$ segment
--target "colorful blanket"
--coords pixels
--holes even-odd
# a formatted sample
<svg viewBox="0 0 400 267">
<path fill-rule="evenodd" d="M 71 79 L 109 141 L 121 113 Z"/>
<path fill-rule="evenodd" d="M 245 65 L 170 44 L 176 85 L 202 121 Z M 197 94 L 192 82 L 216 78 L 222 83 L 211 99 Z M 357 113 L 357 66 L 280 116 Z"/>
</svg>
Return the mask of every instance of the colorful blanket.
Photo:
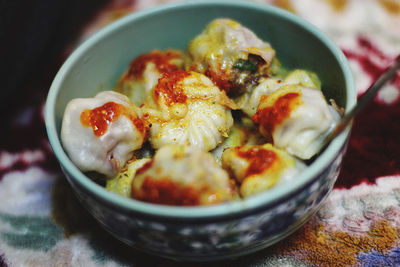
<svg viewBox="0 0 400 267">
<path fill-rule="evenodd" d="M 43 71 L 43 75 L 32 82 L 27 103 L 19 107 L 17 115 L 5 123 L 0 145 L 0 266 L 186 266 L 188 263 L 179 263 L 136 252 L 108 235 L 80 205 L 60 169 L 49 146 L 44 128 L 43 107 L 49 82 L 60 65 L 55 64 L 54 69 Z M 397 77 L 385 86 L 376 98 L 356 120 L 343 168 L 333 191 L 319 212 L 303 227 L 285 240 L 260 252 L 233 260 L 208 264 L 213 266 L 400 266 L 400 140 L 400 72 Z M 400 52 L 400 2 L 396 0 L 258 0 L 266 3 L 279 6 L 302 17 L 318 27 L 337 43 L 348 58 L 356 80 L 358 93 L 362 93 L 371 83 Z M 68 49 L 56 61 L 60 64 L 74 47 L 100 28 L 119 17 L 132 12 L 165 2 L 161 0 L 115 0 L 106 5 L 91 22 L 83 27 L 79 41 L 70 44 Z M 193 267 L 203 265 L 190 263 Z"/>
</svg>

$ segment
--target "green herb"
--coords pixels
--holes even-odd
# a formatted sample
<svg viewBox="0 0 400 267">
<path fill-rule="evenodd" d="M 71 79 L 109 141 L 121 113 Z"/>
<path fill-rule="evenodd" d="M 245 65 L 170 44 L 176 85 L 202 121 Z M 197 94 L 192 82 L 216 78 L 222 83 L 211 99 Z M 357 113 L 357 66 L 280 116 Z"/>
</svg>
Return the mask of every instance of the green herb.
<svg viewBox="0 0 400 267">
<path fill-rule="evenodd" d="M 234 66 L 234 68 L 241 69 L 239 70 L 251 71 L 249 72 L 253 73 L 257 72 L 257 66 L 252 62 L 248 59 L 249 60 L 238 59 Z"/>
</svg>

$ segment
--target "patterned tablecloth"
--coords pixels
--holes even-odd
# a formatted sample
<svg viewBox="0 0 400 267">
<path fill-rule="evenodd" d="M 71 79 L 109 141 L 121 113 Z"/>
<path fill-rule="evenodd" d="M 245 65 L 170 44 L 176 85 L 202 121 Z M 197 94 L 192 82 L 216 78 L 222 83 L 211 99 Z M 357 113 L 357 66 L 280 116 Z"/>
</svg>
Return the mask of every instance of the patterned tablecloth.
<svg viewBox="0 0 400 267">
<path fill-rule="evenodd" d="M 343 168 L 333 191 L 320 211 L 303 227 L 284 241 L 257 253 L 233 260 L 209 264 L 212 266 L 400 266 L 400 87 L 400 74 L 385 87 L 363 113 L 356 120 Z M 47 70 L 31 83 L 26 103 L 5 126 L 0 143 L 0 266 L 118 266 L 122 265 L 137 266 L 187 266 L 187 263 L 178 263 L 135 252 L 108 235 L 80 205 L 60 170 L 48 144 L 43 121 L 43 107 L 49 83 L 59 65 L 55 69 Z M 400 0 L 272 0 L 263 2 L 284 8 L 302 17 L 318 27 L 336 42 L 348 58 L 355 77 L 358 92 L 362 93 L 382 71 L 400 52 Z M 56 62 L 61 63 L 75 46 L 104 25 L 128 13 L 165 2 L 154 0 L 116 0 L 106 5 L 90 23 L 83 28 L 79 40 L 71 44 Z"/>
</svg>

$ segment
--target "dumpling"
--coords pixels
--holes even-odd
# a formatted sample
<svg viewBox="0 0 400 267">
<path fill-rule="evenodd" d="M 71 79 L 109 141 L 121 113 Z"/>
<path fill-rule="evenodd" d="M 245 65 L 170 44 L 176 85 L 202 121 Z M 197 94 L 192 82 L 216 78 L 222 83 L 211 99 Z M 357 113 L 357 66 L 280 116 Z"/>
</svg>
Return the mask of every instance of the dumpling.
<svg viewBox="0 0 400 267">
<path fill-rule="evenodd" d="M 235 102 L 242 111 L 247 115 L 251 117 L 256 113 L 258 105 L 262 96 L 271 94 L 273 92 L 284 85 L 291 84 L 298 84 L 306 87 L 311 88 L 321 89 L 321 84 L 316 74 L 312 72 L 299 69 L 296 69 L 287 74 L 285 78 L 277 77 L 262 78 L 257 86 L 251 91 L 246 93 L 235 99 Z"/>
<path fill-rule="evenodd" d="M 225 149 L 232 147 L 237 147 L 235 146 L 262 144 L 266 143 L 265 139 L 254 127 L 248 128 L 233 124 L 235 125 L 232 127 L 228 137 L 224 140 L 222 144 L 221 144 L 211 151 L 214 157 L 218 164 L 222 165 L 222 155 Z"/>
<path fill-rule="evenodd" d="M 226 171 L 221 168 L 215 161 L 211 154 L 205 151 L 193 146 L 168 145 L 159 149 L 156 153 L 153 159 L 136 172 L 132 186 L 132 197 L 139 200 L 160 204 L 190 206 L 215 204 L 235 199 L 236 197 L 234 180 L 230 179 Z"/>
<path fill-rule="evenodd" d="M 72 161 L 76 164 L 79 169 L 83 171 L 95 171 L 112 178 L 125 164 L 132 156 L 133 152 L 141 147 L 146 137 L 147 127 L 141 116 L 141 110 L 132 104 L 126 96 L 112 91 L 105 91 L 98 94 L 93 98 L 79 98 L 71 100 L 66 107 L 62 123 L 61 132 L 61 138 L 63 145 Z"/>
<path fill-rule="evenodd" d="M 133 60 L 130 64 L 130 68 L 126 71 L 119 81 L 115 89 L 116 91 L 128 96 L 135 105 L 140 106 L 144 101 L 148 93 L 157 83 L 162 74 L 174 71 L 183 68 L 183 53 L 178 50 L 169 49 L 165 51 L 154 50 L 148 53 L 141 55 Z"/>
<path fill-rule="evenodd" d="M 240 185 L 239 190 L 241 196 L 245 198 L 269 189 L 278 183 L 288 181 L 294 177 L 305 168 L 305 164 L 295 159 L 284 151 L 276 148 L 269 144 L 264 145 L 254 145 L 240 146 L 226 149 L 222 156 L 222 165 L 224 169 L 228 170 L 231 175 L 235 178 Z"/>
<path fill-rule="evenodd" d="M 228 95 L 233 97 L 238 96 L 256 86 L 260 77 L 268 75 L 271 64 L 275 58 L 275 51 L 268 43 L 261 40 L 251 31 L 237 22 L 230 19 L 216 19 L 206 26 L 204 31 L 190 42 L 188 48 L 188 56 L 185 62 L 185 68 L 191 70 L 202 73 L 210 77 L 213 81 L 220 89 L 225 91 Z"/>
<path fill-rule="evenodd" d="M 125 197 L 130 197 L 131 193 L 132 181 L 135 175 L 137 170 L 144 166 L 147 162 L 151 161 L 151 158 L 144 158 L 140 159 L 136 159 L 132 161 L 128 161 L 126 167 L 121 170 L 114 178 L 106 180 L 106 189 L 110 191 Z"/>
<path fill-rule="evenodd" d="M 281 87 L 269 95 L 262 96 L 256 113 L 252 118 L 255 123 L 259 124 L 260 131 L 266 138 L 271 138 L 274 145 L 279 148 L 285 150 L 289 153 L 302 159 L 309 159 L 317 153 L 323 137 L 331 128 L 335 126 L 340 117 L 339 113 L 331 106 L 326 101 L 320 89 L 307 88 L 299 84 L 291 84 Z"/>
<path fill-rule="evenodd" d="M 224 150 L 230 147 L 232 147 L 242 145 L 246 142 L 247 137 L 247 133 L 246 129 L 239 127 L 235 124 L 231 129 L 231 130 L 228 137 L 224 140 L 222 144 L 221 144 L 213 150 L 211 152 L 213 155 L 217 163 L 221 165 L 222 163 L 222 155 Z"/>
<path fill-rule="evenodd" d="M 221 91 L 213 84 L 211 80 L 204 75 L 193 72 L 187 72 L 182 70 L 178 70 L 173 72 L 164 74 L 160 79 L 156 87 L 151 90 L 145 103 L 142 108 L 145 116 L 150 125 L 150 143 L 155 150 L 167 144 L 194 145 L 208 151 L 215 148 L 228 134 L 233 124 L 231 109 L 237 106 Z"/>
</svg>

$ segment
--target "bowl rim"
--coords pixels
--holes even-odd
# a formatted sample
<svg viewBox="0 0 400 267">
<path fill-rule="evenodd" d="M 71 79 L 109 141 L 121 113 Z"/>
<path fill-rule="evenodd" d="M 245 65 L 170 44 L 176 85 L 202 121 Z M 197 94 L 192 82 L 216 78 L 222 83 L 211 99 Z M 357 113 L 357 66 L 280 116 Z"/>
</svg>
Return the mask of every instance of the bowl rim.
<svg viewBox="0 0 400 267">
<path fill-rule="evenodd" d="M 92 35 L 76 48 L 68 57 L 56 75 L 49 90 L 45 105 L 45 125 L 51 147 L 60 164 L 69 172 L 75 182 L 105 202 L 132 212 L 158 217 L 169 218 L 191 219 L 216 217 L 247 213 L 246 211 L 257 209 L 270 205 L 296 192 L 311 182 L 326 167 L 328 162 L 332 162 L 335 157 L 344 146 L 350 134 L 350 127 L 340 134 L 318 157 L 314 162 L 295 179 L 289 183 L 278 185 L 266 191 L 243 200 L 234 201 L 208 206 L 183 207 L 179 206 L 171 206 L 148 203 L 121 196 L 107 190 L 93 181 L 81 172 L 72 162 L 64 151 L 57 133 L 56 120 L 56 100 L 66 75 L 70 71 L 77 60 L 97 43 L 121 27 L 141 18 L 163 12 L 167 10 L 191 7 L 198 7 L 210 5 L 215 6 L 230 6 L 254 9 L 268 13 L 272 13 L 298 25 L 312 34 L 328 48 L 339 63 L 345 79 L 346 89 L 346 113 L 356 102 L 356 94 L 355 85 L 351 70 L 346 58 L 337 45 L 315 26 L 298 16 L 280 8 L 263 3 L 239 1 L 213 0 L 203 0 L 195 1 L 188 1 L 174 2 L 160 5 L 132 13 L 109 24 Z"/>
</svg>

